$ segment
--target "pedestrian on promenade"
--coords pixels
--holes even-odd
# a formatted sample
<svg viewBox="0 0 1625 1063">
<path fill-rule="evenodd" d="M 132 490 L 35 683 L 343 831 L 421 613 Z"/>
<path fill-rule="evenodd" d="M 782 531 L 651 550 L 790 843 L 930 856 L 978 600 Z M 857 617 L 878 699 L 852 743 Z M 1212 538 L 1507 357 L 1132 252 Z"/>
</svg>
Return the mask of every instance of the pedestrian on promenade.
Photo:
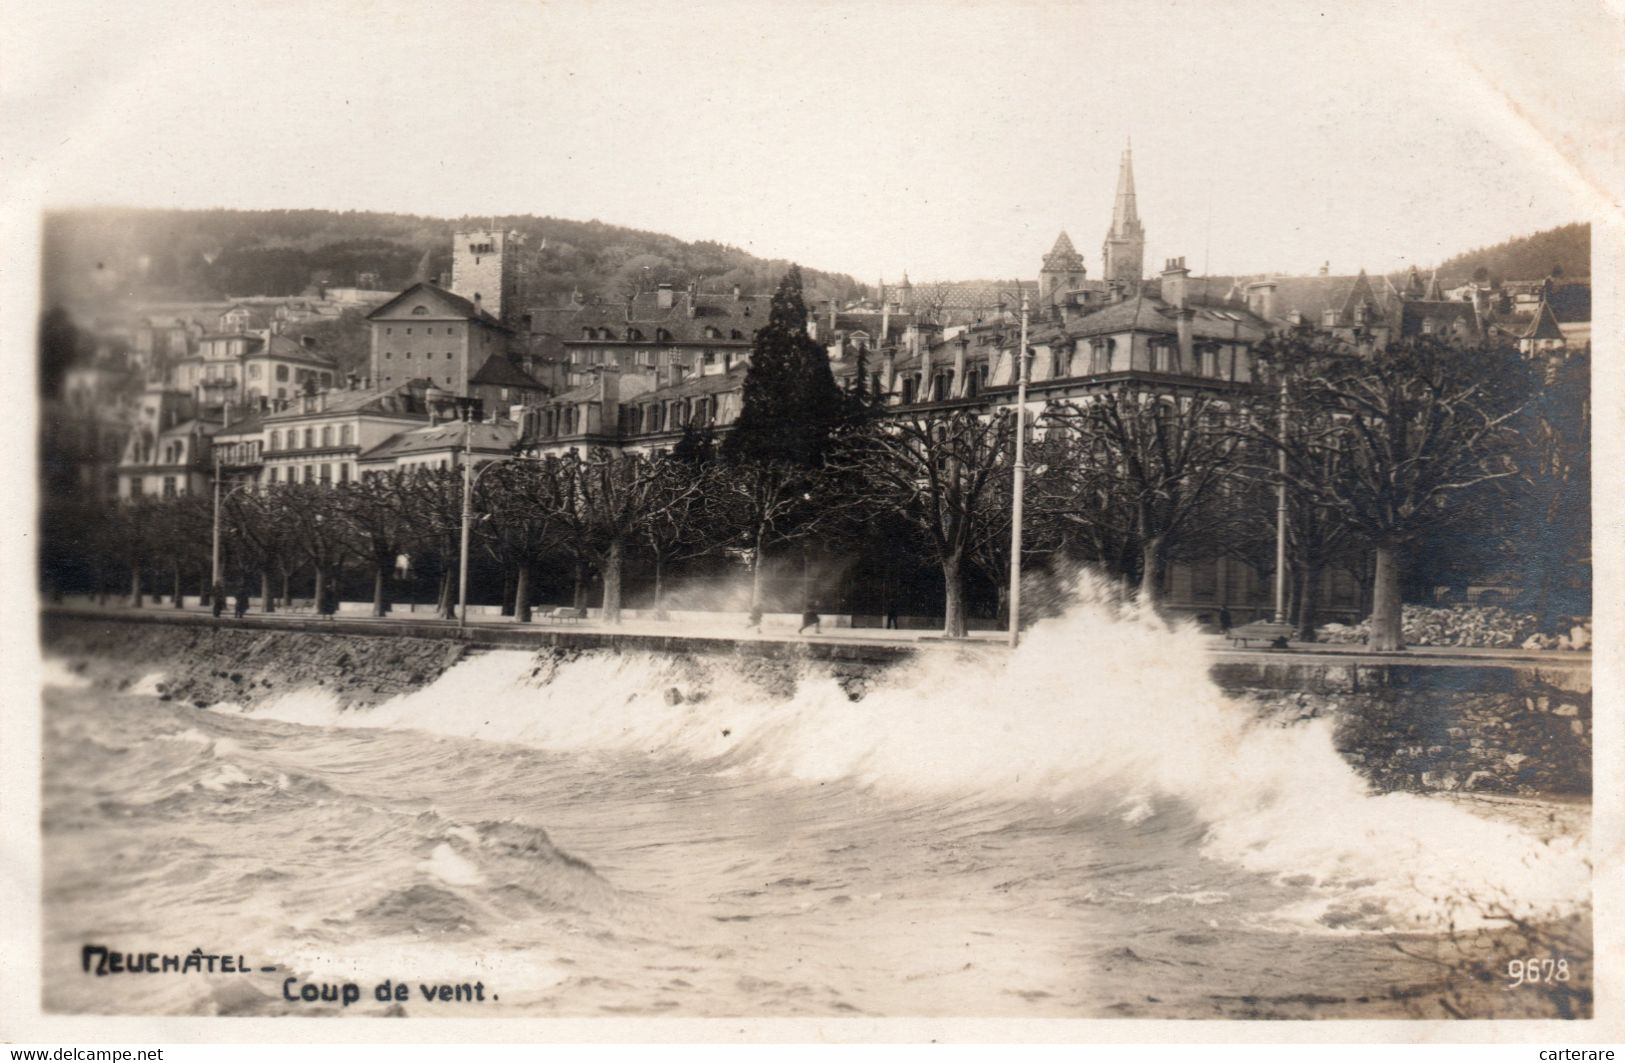
<svg viewBox="0 0 1625 1063">
<path fill-rule="evenodd" d="M 885 612 L 884 621 L 884 629 L 896 630 L 899 626 L 897 607 L 893 604 L 889 604 Z"/>
<path fill-rule="evenodd" d="M 210 593 L 213 617 L 217 619 L 222 616 L 226 602 L 226 593 L 222 584 L 217 581 L 212 585 Z"/>
<path fill-rule="evenodd" d="M 758 604 L 753 604 L 748 615 L 747 630 L 752 630 L 760 632 L 763 615 L 762 607 Z"/>
<path fill-rule="evenodd" d="M 236 597 L 236 602 L 234 614 L 235 618 L 241 620 L 246 614 L 249 607 L 250 593 L 246 586 L 240 589 Z"/>
<path fill-rule="evenodd" d="M 814 628 L 814 633 L 821 633 L 821 620 L 819 614 L 810 608 L 803 613 L 801 626 L 796 634 L 800 634 L 810 627 Z"/>
<path fill-rule="evenodd" d="M 1221 634 L 1228 637 L 1230 633 L 1233 623 L 1232 616 L 1226 604 L 1221 604 L 1218 614 L 1218 620 Z"/>
<path fill-rule="evenodd" d="M 323 595 L 318 605 L 319 613 L 331 620 L 338 609 L 338 596 L 336 588 L 330 585 L 324 588 Z"/>
</svg>

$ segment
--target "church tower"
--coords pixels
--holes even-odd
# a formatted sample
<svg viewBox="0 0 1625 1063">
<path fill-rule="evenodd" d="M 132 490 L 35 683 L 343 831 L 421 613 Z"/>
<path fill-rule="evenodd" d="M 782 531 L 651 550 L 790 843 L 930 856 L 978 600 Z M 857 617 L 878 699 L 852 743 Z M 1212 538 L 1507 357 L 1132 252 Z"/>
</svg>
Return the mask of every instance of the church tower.
<svg viewBox="0 0 1625 1063">
<path fill-rule="evenodd" d="M 1103 279 L 1109 284 L 1116 282 L 1123 284 L 1126 289 L 1139 285 L 1143 278 L 1144 266 L 1144 230 L 1138 215 L 1132 168 L 1131 148 L 1126 148 L 1122 155 L 1111 227 L 1103 244 Z"/>
<path fill-rule="evenodd" d="M 1083 258 L 1076 250 L 1064 229 L 1059 235 L 1051 251 L 1044 257 L 1040 273 L 1040 299 L 1043 304 L 1054 305 L 1062 293 L 1082 287 L 1086 274 Z"/>
<path fill-rule="evenodd" d="M 522 313 L 520 289 L 522 233 L 493 230 L 456 231 L 453 240 L 452 292 L 469 300 L 494 317 L 505 321 Z"/>
</svg>

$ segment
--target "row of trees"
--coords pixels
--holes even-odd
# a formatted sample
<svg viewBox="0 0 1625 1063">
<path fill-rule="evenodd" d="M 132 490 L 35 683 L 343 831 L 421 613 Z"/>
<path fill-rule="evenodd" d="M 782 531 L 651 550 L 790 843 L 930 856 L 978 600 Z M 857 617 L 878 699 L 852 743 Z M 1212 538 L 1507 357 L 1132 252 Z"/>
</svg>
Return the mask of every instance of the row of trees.
<svg viewBox="0 0 1625 1063">
<path fill-rule="evenodd" d="M 1370 590 L 1374 649 L 1398 646 L 1404 589 L 1463 578 L 1452 567 L 1471 557 L 1478 573 L 1517 566 L 1546 606 L 1589 557 L 1589 403 L 1584 362 L 1556 365 L 1544 379 L 1514 350 L 1449 346 L 1425 336 L 1381 351 L 1354 351 L 1304 336 L 1265 346 L 1278 386 L 1233 392 L 1125 386 L 1047 407 L 1031 426 L 1025 554 L 1036 563 L 1059 556 L 1091 564 L 1158 604 L 1172 562 L 1229 556 L 1273 574 L 1277 490 L 1285 487 L 1290 578 L 1301 637 L 1313 637 L 1317 585 L 1331 567 L 1350 571 Z M 579 605 L 592 572 L 601 579 L 604 619 L 619 620 L 624 572 L 632 559 L 653 570 L 657 610 L 671 565 L 702 557 L 743 559 L 751 567 L 751 603 L 762 602 L 763 558 L 799 546 L 871 556 L 880 548 L 902 549 L 939 569 L 945 634 L 966 633 L 966 574 L 977 571 L 1003 595 L 1009 578 L 1010 490 L 1016 419 L 1011 411 L 898 411 L 859 389 L 838 388 L 823 349 L 807 336 L 798 271 L 780 284 L 768 323 L 758 333 L 740 418 L 719 447 L 697 430 L 663 458 L 596 452 L 506 462 L 481 473 L 474 544 L 486 567 L 501 572 L 518 618 L 525 619 L 538 572 L 571 572 Z M 318 598 L 334 568 L 357 558 L 374 573 L 374 612 L 387 607 L 387 575 L 401 552 L 433 561 L 441 609 L 450 609 L 461 514 L 461 474 L 446 470 L 386 476 L 335 488 L 290 484 L 231 496 L 226 523 L 233 565 L 257 575 L 268 605 L 299 570 L 313 571 Z M 165 555 L 181 570 L 184 543 L 204 543 L 195 499 L 127 506 L 117 521 L 110 552 L 140 566 Z"/>
</svg>

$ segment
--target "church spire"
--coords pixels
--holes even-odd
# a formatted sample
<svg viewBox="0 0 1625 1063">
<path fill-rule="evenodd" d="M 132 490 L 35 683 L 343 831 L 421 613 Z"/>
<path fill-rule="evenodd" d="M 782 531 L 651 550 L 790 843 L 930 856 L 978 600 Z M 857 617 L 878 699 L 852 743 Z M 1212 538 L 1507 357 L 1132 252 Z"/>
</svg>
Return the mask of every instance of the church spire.
<svg viewBox="0 0 1625 1063">
<path fill-rule="evenodd" d="M 1121 157 L 1111 232 L 1112 237 L 1120 239 L 1140 235 L 1142 229 L 1138 214 L 1132 164 L 1132 147 L 1127 147 Z"/>
<path fill-rule="evenodd" d="M 1132 163 L 1132 147 L 1126 147 L 1122 154 L 1110 229 L 1103 244 L 1103 278 L 1110 284 L 1116 282 L 1128 286 L 1137 286 L 1144 277 L 1144 229 L 1138 214 Z"/>
</svg>

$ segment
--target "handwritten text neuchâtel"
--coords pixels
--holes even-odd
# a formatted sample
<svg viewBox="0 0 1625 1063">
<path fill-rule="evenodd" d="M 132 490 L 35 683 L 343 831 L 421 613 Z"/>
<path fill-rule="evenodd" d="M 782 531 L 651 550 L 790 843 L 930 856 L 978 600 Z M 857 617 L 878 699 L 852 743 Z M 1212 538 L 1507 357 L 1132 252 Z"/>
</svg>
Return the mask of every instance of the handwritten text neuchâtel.
<svg viewBox="0 0 1625 1063">
<path fill-rule="evenodd" d="M 102 945 L 85 945 L 82 949 L 82 970 L 89 974 L 94 960 L 94 974 L 99 977 L 117 974 L 149 974 L 172 973 L 184 974 L 249 973 L 255 969 L 242 955 L 205 953 L 200 947 L 187 954 L 169 954 L 152 951 L 148 952 L 115 950 Z M 263 971 L 275 971 L 274 965 L 258 968 Z"/>
</svg>

